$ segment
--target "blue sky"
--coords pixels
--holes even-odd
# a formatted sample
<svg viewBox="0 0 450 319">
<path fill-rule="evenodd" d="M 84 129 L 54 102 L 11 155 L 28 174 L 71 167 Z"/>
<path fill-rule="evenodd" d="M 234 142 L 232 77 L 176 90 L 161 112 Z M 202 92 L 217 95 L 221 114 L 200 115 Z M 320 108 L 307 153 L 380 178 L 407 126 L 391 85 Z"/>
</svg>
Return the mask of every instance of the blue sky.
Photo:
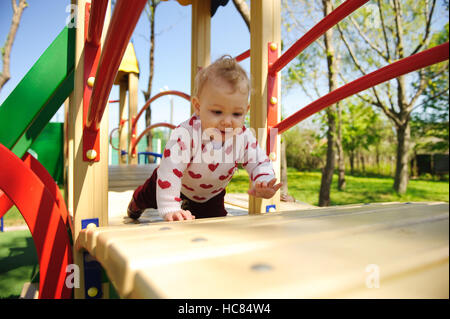
<svg viewBox="0 0 450 319">
<path fill-rule="evenodd" d="M 190 61 L 191 53 L 190 49 L 191 33 L 191 6 L 182 6 L 174 1 L 160 3 L 157 9 L 156 22 L 155 74 L 153 84 L 152 95 L 159 93 L 161 88 L 166 86 L 171 89 L 190 93 Z M 24 11 L 11 54 L 11 78 L 0 93 L 0 104 L 2 103 L 65 25 L 69 12 L 68 6 L 71 1 L 41 0 L 28 0 L 29 6 Z M 225 7 L 219 7 L 211 22 L 211 59 L 213 60 L 224 54 L 229 54 L 235 56 L 250 48 L 250 39 L 248 29 L 231 2 Z M 143 13 L 134 32 L 131 40 L 134 44 L 140 69 L 139 90 L 139 108 L 143 106 L 145 102 L 141 91 L 146 89 L 148 81 L 149 65 L 149 24 L 145 13 Z M 3 0 L 0 3 L 0 41 L 3 45 L 9 30 L 12 13 L 11 2 Z M 152 122 L 169 121 L 170 115 L 169 109 L 170 98 L 166 96 L 152 103 Z M 174 122 L 179 123 L 189 116 L 190 108 L 188 102 L 178 97 L 173 97 L 174 105 Z M 112 104 L 110 110 L 110 130 L 118 125 L 118 104 Z M 113 86 L 110 97 L 117 100 L 119 90 L 118 86 Z M 63 116 L 61 110 L 52 120 L 63 121 Z M 241 63 L 249 72 L 249 60 Z M 143 122 L 138 126 L 143 130 Z"/>
</svg>

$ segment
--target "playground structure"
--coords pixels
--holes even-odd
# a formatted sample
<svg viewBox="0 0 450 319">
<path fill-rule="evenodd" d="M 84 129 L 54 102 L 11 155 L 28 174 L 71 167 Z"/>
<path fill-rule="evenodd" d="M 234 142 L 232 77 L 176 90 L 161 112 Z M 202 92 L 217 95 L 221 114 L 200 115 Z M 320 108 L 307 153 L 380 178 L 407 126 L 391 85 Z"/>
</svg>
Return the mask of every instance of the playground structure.
<svg viewBox="0 0 450 319">
<path fill-rule="evenodd" d="M 72 290 L 66 283 L 66 266 L 73 263 L 80 267 L 81 287 L 73 289 L 75 298 L 99 298 L 108 296 L 108 286 L 101 277 L 104 270 L 121 297 L 150 298 L 217 298 L 384 297 L 428 296 L 448 298 L 448 204 L 438 203 L 375 204 L 264 214 L 267 209 L 280 206 L 279 194 L 269 200 L 248 197 L 248 216 L 218 218 L 166 224 L 108 225 L 108 97 L 115 80 L 121 82 L 120 105 L 125 105 L 126 90 L 130 91 L 128 126 L 128 163 L 135 163 L 136 143 L 147 131 L 137 137 L 136 123 L 145 108 L 158 97 L 174 93 L 188 99 L 188 94 L 175 91 L 162 92 L 148 101 L 137 116 L 137 70 L 130 71 L 127 80 L 117 74 L 132 33 L 146 2 L 117 0 L 111 20 L 108 0 L 76 1 L 78 28 L 65 28 L 44 53 L 0 108 L 0 188 L 4 193 L 0 198 L 0 217 L 15 203 L 25 219 L 35 242 L 40 268 L 39 298 L 71 298 Z M 250 58 L 252 85 L 250 116 L 250 127 L 265 128 L 267 134 L 257 135 L 258 143 L 264 146 L 274 165 L 276 175 L 280 176 L 279 145 L 278 135 L 309 116 L 349 96 L 404 74 L 448 59 L 449 42 L 395 62 L 345 85 L 308 105 L 280 122 L 280 70 L 304 49 L 337 23 L 366 3 L 368 0 L 347 0 L 304 35 L 280 57 L 280 1 L 253 1 L 251 8 L 251 48 L 236 59 Z M 66 112 L 66 205 L 55 183 L 26 150 L 59 107 L 70 96 Z M 210 23 L 212 6 L 217 7 L 220 1 L 178 0 L 181 5 L 192 5 L 191 85 L 198 69 L 210 64 Z M 382 288 L 367 291 L 362 273 L 376 263 L 382 273 Z M 55 75 L 39 84 L 34 83 L 46 71 Z M 16 105 L 27 105 L 27 112 L 18 113 Z M 121 115 L 119 128 L 126 120 Z M 121 138 L 119 150 L 126 145 Z"/>
</svg>

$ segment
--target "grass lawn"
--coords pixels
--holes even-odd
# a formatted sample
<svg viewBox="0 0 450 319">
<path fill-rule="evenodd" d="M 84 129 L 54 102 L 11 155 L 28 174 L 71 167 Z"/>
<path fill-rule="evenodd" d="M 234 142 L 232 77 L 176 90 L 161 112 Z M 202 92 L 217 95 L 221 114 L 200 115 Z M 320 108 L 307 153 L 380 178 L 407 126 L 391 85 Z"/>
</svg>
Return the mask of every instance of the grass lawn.
<svg viewBox="0 0 450 319">
<path fill-rule="evenodd" d="M 13 231 L 0 233 L 0 298 L 19 298 L 24 282 L 35 282 L 38 278 L 37 274 L 39 269 L 36 251 L 30 232 L 27 229 L 22 231 Z"/>
<path fill-rule="evenodd" d="M 393 201 L 406 202 L 433 201 L 449 201 L 449 181 L 410 180 L 406 194 L 402 195 L 398 195 L 393 189 L 394 178 L 386 177 L 372 177 L 346 176 L 346 189 L 343 191 L 338 191 L 337 186 L 337 175 L 334 174 L 331 192 L 331 205 L 342 205 L 360 203 L 391 202 Z M 288 172 L 288 188 L 289 194 L 299 201 L 314 205 L 318 205 L 318 201 L 321 178 L 321 172 L 300 172 L 289 167 Z M 235 175 L 227 188 L 227 193 L 238 193 L 247 192 L 249 183 L 247 172 L 241 168 Z"/>
</svg>

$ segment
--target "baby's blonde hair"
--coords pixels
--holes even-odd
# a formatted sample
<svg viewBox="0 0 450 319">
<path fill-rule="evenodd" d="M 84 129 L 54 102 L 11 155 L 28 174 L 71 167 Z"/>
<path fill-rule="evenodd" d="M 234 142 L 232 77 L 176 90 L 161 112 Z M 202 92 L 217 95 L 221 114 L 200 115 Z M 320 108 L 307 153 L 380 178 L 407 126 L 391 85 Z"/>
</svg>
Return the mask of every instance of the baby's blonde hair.
<svg viewBox="0 0 450 319">
<path fill-rule="evenodd" d="M 250 85 L 248 77 L 244 69 L 240 66 L 236 60 L 229 55 L 224 55 L 208 66 L 200 70 L 196 75 L 195 82 L 194 95 L 198 97 L 200 95 L 203 88 L 205 84 L 208 80 L 212 80 L 219 79 L 223 80 L 231 86 L 233 90 L 237 90 L 242 88 L 241 84 L 244 84 L 245 90 L 243 93 L 249 94 L 250 90 Z"/>
</svg>

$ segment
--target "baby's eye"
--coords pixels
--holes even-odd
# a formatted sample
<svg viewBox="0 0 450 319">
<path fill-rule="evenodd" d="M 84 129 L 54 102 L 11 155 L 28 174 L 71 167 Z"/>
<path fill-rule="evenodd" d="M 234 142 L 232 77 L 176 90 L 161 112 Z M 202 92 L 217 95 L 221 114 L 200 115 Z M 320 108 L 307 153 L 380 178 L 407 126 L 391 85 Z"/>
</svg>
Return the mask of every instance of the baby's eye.
<svg viewBox="0 0 450 319">
<path fill-rule="evenodd" d="M 222 111 L 220 111 L 214 110 L 216 111 L 211 111 L 212 113 L 218 115 L 222 114 Z"/>
<path fill-rule="evenodd" d="M 233 113 L 233 116 L 238 117 L 242 116 L 242 113 Z"/>
</svg>

